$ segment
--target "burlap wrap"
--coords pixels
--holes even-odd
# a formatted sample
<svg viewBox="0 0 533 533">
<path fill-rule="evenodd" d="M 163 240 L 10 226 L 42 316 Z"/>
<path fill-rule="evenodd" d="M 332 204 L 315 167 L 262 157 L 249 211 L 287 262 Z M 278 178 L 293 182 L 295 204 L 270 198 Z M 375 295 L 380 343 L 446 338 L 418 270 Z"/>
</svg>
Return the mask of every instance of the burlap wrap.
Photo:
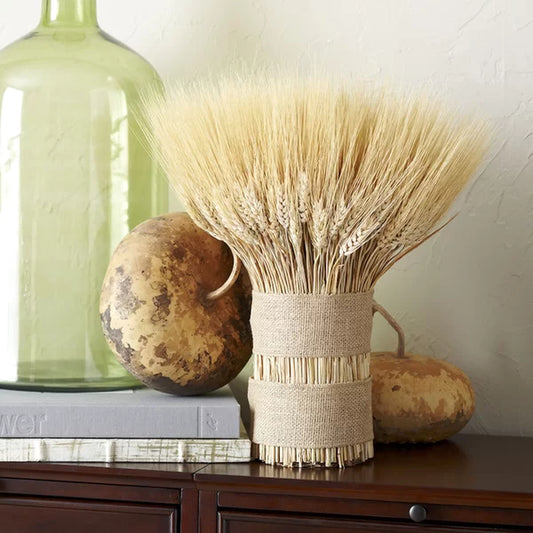
<svg viewBox="0 0 533 533">
<path fill-rule="evenodd" d="M 348 383 L 316 384 L 292 384 L 264 381 L 250 378 L 248 395 L 252 414 L 252 440 L 257 444 L 294 448 L 332 448 L 359 444 L 372 440 L 371 378 Z M 373 292 L 330 295 L 314 294 L 297 295 L 293 294 L 269 294 L 253 292 L 251 322 L 255 354 L 263 356 L 288 357 L 347 357 L 370 352 Z"/>
<path fill-rule="evenodd" d="M 373 292 L 328 295 L 324 294 L 267 294 L 254 291 L 253 295 L 250 321 L 252 330 L 254 352 L 266 356 L 319 357 L 343 357 L 370 352 L 370 340 L 372 328 L 372 312 Z"/>
<path fill-rule="evenodd" d="M 250 378 L 248 395 L 252 416 L 252 439 L 254 443 L 297 448 L 331 448 L 359 444 L 372 440 L 373 436 L 371 405 L 371 378 L 350 383 L 341 383 L 321 385 L 296 385 L 261 381 Z"/>
</svg>

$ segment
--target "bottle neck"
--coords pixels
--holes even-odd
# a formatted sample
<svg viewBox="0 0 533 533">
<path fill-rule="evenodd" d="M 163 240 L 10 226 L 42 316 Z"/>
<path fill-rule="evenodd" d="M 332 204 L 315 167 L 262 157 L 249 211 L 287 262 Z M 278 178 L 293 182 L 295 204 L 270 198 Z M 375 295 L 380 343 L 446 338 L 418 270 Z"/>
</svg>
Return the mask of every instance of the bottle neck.
<svg viewBox="0 0 533 533">
<path fill-rule="evenodd" d="M 43 0 L 42 5 L 42 14 L 40 23 L 40 27 L 63 27 L 67 28 L 76 27 L 97 27 L 96 0 Z"/>
</svg>

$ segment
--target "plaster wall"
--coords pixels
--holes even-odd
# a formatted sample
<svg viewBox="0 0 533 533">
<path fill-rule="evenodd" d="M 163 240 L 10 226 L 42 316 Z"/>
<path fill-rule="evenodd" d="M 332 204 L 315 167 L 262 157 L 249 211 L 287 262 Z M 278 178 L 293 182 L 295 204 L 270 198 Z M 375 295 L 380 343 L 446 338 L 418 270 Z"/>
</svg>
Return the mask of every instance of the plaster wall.
<svg viewBox="0 0 533 533">
<path fill-rule="evenodd" d="M 249 64 L 276 63 L 305 69 L 316 62 L 331 73 L 407 87 L 431 89 L 446 101 L 467 112 L 477 112 L 491 120 L 495 130 L 494 142 L 484 165 L 454 208 L 460 215 L 439 235 L 404 260 L 378 284 L 376 298 L 394 314 L 406 330 L 408 350 L 447 359 L 467 371 L 477 392 L 477 411 L 466 432 L 533 436 L 533 3 L 529 0 L 259 0 L 99 0 L 99 18 L 103 28 L 151 61 L 165 79 L 187 80 L 206 73 L 224 71 L 237 58 Z M 0 0 L 0 48 L 31 29 L 38 21 L 41 0 Z M 394 349 L 394 335 L 380 319 L 375 319 L 374 349 Z M 243 399 L 248 368 L 234 384 Z"/>
</svg>

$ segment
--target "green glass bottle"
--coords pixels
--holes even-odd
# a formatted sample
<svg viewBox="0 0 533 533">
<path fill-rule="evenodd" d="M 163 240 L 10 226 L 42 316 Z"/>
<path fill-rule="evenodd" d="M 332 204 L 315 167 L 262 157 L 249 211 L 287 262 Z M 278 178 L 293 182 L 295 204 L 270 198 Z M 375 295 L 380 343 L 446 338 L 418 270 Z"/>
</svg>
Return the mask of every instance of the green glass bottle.
<svg viewBox="0 0 533 533">
<path fill-rule="evenodd" d="M 107 390 L 131 387 L 138 384 L 116 360 L 106 344 L 100 326 L 98 307 L 100 288 L 111 254 L 122 237 L 142 220 L 166 211 L 167 189 L 138 126 L 142 116 L 140 94 L 148 86 L 162 88 L 161 79 L 145 60 L 106 34 L 97 25 L 96 0 L 43 0 L 42 21 L 33 32 L 0 52 L 0 387 L 42 390 Z"/>
</svg>

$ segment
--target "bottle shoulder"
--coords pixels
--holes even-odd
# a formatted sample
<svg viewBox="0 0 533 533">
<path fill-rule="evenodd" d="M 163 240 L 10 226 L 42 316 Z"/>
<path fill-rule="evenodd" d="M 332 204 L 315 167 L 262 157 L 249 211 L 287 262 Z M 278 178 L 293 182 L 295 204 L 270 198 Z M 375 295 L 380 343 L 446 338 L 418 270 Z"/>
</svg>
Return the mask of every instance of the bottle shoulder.
<svg viewBox="0 0 533 533">
<path fill-rule="evenodd" d="M 158 87 L 162 87 L 161 79 L 151 64 L 136 52 L 101 30 L 87 31 L 77 31 L 61 30 L 62 31 L 33 32 L 12 43 L 0 51 L 0 84 L 5 84 L 8 78 L 16 77 L 22 71 L 28 76 L 32 72 L 61 72 L 66 76 L 76 76 L 80 71 L 98 73 L 119 83 L 136 84 L 143 86 L 147 84 Z"/>
</svg>

